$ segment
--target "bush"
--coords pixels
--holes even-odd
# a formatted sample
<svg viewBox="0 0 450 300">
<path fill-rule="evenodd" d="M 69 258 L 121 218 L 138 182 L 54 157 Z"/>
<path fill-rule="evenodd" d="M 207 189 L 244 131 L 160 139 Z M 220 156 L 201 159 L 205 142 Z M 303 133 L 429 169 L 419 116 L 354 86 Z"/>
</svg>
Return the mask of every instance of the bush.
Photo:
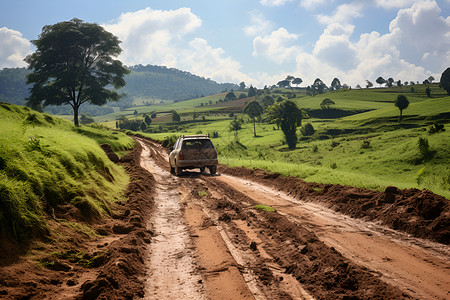
<svg viewBox="0 0 450 300">
<path fill-rule="evenodd" d="M 433 125 L 429 127 L 428 132 L 430 135 L 433 134 L 438 133 L 442 131 L 443 133 L 445 130 L 444 125 L 442 124 L 437 123 L 433 124 Z"/>
<path fill-rule="evenodd" d="M 166 136 L 163 141 L 162 144 L 163 147 L 172 147 L 174 145 L 178 138 L 176 135 L 172 135 L 170 136 Z"/>
<path fill-rule="evenodd" d="M 420 137 L 418 141 L 418 146 L 420 154 L 422 158 L 428 158 L 432 156 L 433 155 L 433 151 L 430 148 L 429 144 L 428 139 Z"/>
<path fill-rule="evenodd" d="M 361 146 L 361 149 L 367 149 L 371 148 L 370 143 L 370 141 L 366 141 L 368 140 L 364 141 L 363 142 Z"/>
<path fill-rule="evenodd" d="M 312 124 L 308 123 L 301 127 L 300 132 L 301 132 L 303 136 L 312 136 L 315 132 L 315 130 Z"/>
</svg>

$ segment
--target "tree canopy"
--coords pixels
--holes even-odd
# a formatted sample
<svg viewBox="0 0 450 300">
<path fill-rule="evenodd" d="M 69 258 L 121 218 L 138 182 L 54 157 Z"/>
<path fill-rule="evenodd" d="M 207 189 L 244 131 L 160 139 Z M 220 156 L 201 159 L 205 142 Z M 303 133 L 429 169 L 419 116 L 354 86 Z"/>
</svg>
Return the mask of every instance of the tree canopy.
<svg viewBox="0 0 450 300">
<path fill-rule="evenodd" d="M 40 109 L 43 101 L 43 106 L 68 104 L 73 107 L 74 125 L 79 126 L 78 115 L 80 106 L 86 102 L 100 106 L 109 101 L 118 101 L 121 97 L 116 91 L 105 87 L 111 86 L 116 89 L 125 86 L 124 75 L 130 72 L 125 68 L 119 60 L 112 59 L 121 53 L 120 42 L 117 37 L 105 30 L 102 26 L 91 23 L 86 23 L 76 18 L 71 20 L 44 26 L 38 40 L 31 41 L 37 48 L 35 52 L 25 58 L 29 69 L 34 70 L 27 77 L 27 84 L 33 84 L 30 90 L 30 95 L 27 100 L 29 106 Z"/>
<path fill-rule="evenodd" d="M 325 98 L 321 103 L 320 105 L 321 109 L 329 109 L 330 107 L 330 105 L 334 105 L 335 103 L 334 101 L 328 98 Z"/>
<path fill-rule="evenodd" d="M 250 117 L 252 118 L 254 127 L 254 135 L 256 138 L 256 128 L 255 121 L 256 123 L 256 118 L 258 118 L 262 115 L 263 111 L 263 109 L 261 105 L 255 100 L 254 100 L 249 103 L 246 106 L 243 111 L 246 114 Z M 273 97 L 272 100 L 273 102 Z"/>
<path fill-rule="evenodd" d="M 398 95 L 396 100 L 395 102 L 395 106 L 398 107 L 400 111 L 399 122 L 400 123 L 402 119 L 402 111 L 408 107 L 409 106 L 409 102 L 406 96 L 402 95 Z"/>
<path fill-rule="evenodd" d="M 446 90 L 449 96 L 450 94 L 450 67 L 449 67 L 442 73 L 440 81 L 440 87 Z"/>
<path fill-rule="evenodd" d="M 299 109 L 295 103 L 290 100 L 282 101 L 271 106 L 267 109 L 269 119 L 273 122 L 280 126 L 284 134 L 287 144 L 290 149 L 295 149 L 296 145 L 298 141 L 296 133 L 297 126 L 300 126 L 304 115 L 303 111 Z"/>
</svg>

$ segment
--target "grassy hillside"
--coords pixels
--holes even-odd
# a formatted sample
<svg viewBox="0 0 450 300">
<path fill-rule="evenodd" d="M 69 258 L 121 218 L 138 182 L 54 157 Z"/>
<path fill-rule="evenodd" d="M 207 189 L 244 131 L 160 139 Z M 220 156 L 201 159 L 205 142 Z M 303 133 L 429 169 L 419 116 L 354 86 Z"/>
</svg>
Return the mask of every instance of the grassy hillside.
<svg viewBox="0 0 450 300">
<path fill-rule="evenodd" d="M 296 176 L 309 181 L 343 184 L 382 190 L 390 184 L 403 188 L 427 188 L 450 199 L 450 132 L 447 127 L 450 119 L 450 97 L 436 85 L 432 85 L 432 98 L 426 97 L 424 85 L 415 85 L 413 94 L 410 87 L 401 87 L 353 90 L 341 90 L 313 96 L 307 96 L 304 91 L 293 89 L 297 96 L 293 100 L 300 107 L 310 112 L 314 117 L 303 120 L 303 125 L 311 122 L 316 132 L 311 136 L 303 136 L 298 129 L 299 142 L 296 150 L 288 150 L 283 141 L 283 134 L 275 125 L 262 121 L 256 127 L 258 137 L 253 137 L 253 124 L 235 108 L 243 107 L 238 101 L 249 102 L 250 98 L 208 105 L 199 110 L 198 105 L 204 100 L 200 99 L 187 101 L 178 106 L 172 105 L 164 107 L 165 112 L 175 109 L 182 115 L 182 123 L 172 123 L 169 114 L 164 118 L 158 117 L 147 130 L 161 133 L 147 133 L 150 137 L 161 140 L 170 137 L 174 138 L 180 134 L 215 133 L 220 137 L 212 139 L 219 150 L 220 162 L 233 166 L 257 167 L 289 176 Z M 239 132 L 239 143 L 235 143 L 233 133 L 229 132 L 228 125 L 233 118 L 227 112 L 234 110 L 237 117 L 247 120 Z M 398 123 L 399 110 L 394 105 L 395 98 L 403 92 L 411 103 L 403 112 L 404 118 L 401 124 Z M 428 129 L 437 122 L 444 125 L 448 130 L 429 135 Z M 332 99 L 336 104 L 328 110 L 322 110 L 319 105 L 324 98 Z M 281 93 L 272 91 L 271 95 L 276 99 L 280 96 L 285 100 L 290 90 L 284 89 Z M 424 152 L 419 146 L 419 137 L 428 141 L 428 149 Z M 194 107 L 197 115 L 205 115 L 205 120 L 192 121 Z M 256 97 L 260 101 L 265 94 Z"/>
<path fill-rule="evenodd" d="M 6 235 L 21 240 L 47 232 L 46 220 L 58 206 L 70 204 L 79 209 L 83 220 L 88 221 L 108 213 L 111 205 L 115 202 L 123 200 L 123 192 L 128 182 L 128 177 L 123 169 L 111 162 L 99 146 L 102 143 L 109 143 L 115 151 L 124 151 L 133 145 L 133 141 L 122 133 L 112 133 L 103 129 L 91 127 L 75 128 L 71 122 L 33 111 L 28 108 L 0 102 L 0 236 Z"/>
</svg>

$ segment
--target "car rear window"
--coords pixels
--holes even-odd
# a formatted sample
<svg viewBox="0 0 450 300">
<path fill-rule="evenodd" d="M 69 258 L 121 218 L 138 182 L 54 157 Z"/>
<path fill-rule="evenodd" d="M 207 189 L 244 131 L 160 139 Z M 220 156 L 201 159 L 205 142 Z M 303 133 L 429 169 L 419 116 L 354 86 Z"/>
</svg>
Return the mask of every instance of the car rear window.
<svg viewBox="0 0 450 300">
<path fill-rule="evenodd" d="M 213 145 L 211 141 L 206 139 L 201 139 L 199 140 L 185 140 L 184 139 L 182 148 L 185 149 L 204 149 L 213 148 Z"/>
</svg>

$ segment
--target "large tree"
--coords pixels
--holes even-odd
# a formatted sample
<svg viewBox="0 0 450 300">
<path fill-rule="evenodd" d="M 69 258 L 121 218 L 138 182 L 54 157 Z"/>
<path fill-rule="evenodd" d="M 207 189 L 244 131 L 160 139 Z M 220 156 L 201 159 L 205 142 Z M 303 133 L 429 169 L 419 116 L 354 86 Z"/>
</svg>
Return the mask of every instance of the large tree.
<svg viewBox="0 0 450 300">
<path fill-rule="evenodd" d="M 120 95 L 115 91 L 126 85 L 123 76 L 129 72 L 120 61 L 115 59 L 122 51 L 119 39 L 99 25 L 91 23 L 86 23 L 76 18 L 71 20 L 44 26 L 38 40 L 31 41 L 36 47 L 36 51 L 25 58 L 29 69 L 34 70 L 27 77 L 27 84 L 32 84 L 27 104 L 32 107 L 39 108 L 49 105 L 63 105 L 68 104 L 72 106 L 75 126 L 79 125 L 78 118 L 80 105 L 87 102 L 97 105 L 103 105 L 108 101 L 119 101 Z M 114 87 L 116 90 L 106 88 L 110 86 Z"/>
<path fill-rule="evenodd" d="M 446 90 L 449 96 L 450 94 L 450 67 L 449 67 L 442 73 L 440 81 L 440 87 Z"/>
<path fill-rule="evenodd" d="M 249 103 L 246 106 L 243 111 L 246 114 L 250 117 L 252 118 L 254 126 L 254 137 L 256 137 L 256 127 L 255 122 L 256 124 L 256 118 L 258 118 L 262 115 L 263 111 L 263 109 L 261 105 L 255 100 L 254 100 Z M 272 100 L 273 102 L 273 97 Z"/>
<path fill-rule="evenodd" d="M 268 115 L 270 120 L 274 122 L 279 126 L 280 126 L 285 136 L 286 141 L 290 149 L 295 149 L 297 142 L 297 137 L 296 132 L 297 126 L 300 126 L 304 115 L 303 111 L 299 109 L 295 103 L 290 100 L 285 100 L 287 101 L 280 102 L 273 105 L 268 108 Z"/>
<path fill-rule="evenodd" d="M 400 112 L 399 119 L 399 124 L 402 120 L 402 111 L 408 107 L 409 106 L 409 102 L 406 96 L 402 95 L 398 95 L 396 100 L 395 102 L 395 106 L 399 108 Z"/>
<path fill-rule="evenodd" d="M 386 80 L 382 77 L 381 76 L 376 79 L 376 84 L 377 82 L 380 86 L 380 88 L 382 84 L 386 83 Z"/>
</svg>

